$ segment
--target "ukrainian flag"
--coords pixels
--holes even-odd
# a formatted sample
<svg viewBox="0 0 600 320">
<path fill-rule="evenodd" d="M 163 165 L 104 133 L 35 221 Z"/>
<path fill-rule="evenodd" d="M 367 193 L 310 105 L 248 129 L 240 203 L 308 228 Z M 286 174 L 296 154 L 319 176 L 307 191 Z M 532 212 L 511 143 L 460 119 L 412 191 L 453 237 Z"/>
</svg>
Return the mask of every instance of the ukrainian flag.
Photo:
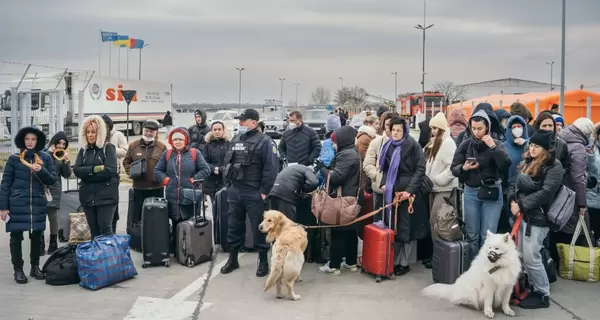
<svg viewBox="0 0 600 320">
<path fill-rule="evenodd" d="M 113 40 L 113 45 L 119 47 L 125 47 L 130 48 L 131 46 L 131 42 L 132 42 L 129 37 L 130 36 L 124 35 L 118 35 L 116 40 L 114 42 Z"/>
</svg>

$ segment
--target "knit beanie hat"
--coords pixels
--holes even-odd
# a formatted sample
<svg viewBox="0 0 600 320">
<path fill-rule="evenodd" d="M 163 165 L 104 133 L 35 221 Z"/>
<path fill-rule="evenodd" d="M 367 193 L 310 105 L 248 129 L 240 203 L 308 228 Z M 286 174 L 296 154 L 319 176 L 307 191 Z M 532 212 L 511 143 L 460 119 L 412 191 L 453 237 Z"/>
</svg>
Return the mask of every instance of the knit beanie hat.
<svg viewBox="0 0 600 320">
<path fill-rule="evenodd" d="M 341 122 L 339 116 L 335 115 L 329 115 L 326 121 L 326 132 L 330 132 L 335 130 L 341 127 Z"/>
<path fill-rule="evenodd" d="M 443 112 L 439 112 L 430 120 L 429 124 L 429 128 L 434 127 L 441 129 L 445 131 L 448 131 L 448 124 L 444 113 Z"/>
<path fill-rule="evenodd" d="M 574 126 L 580 130 L 585 136 L 589 136 L 592 134 L 594 125 L 592 121 L 590 119 L 586 118 L 579 118 L 573 122 L 573 126 Z"/>
<path fill-rule="evenodd" d="M 552 115 L 555 121 L 556 122 L 560 122 L 563 126 L 565 125 L 563 117 L 559 114 L 554 114 Z"/>
<path fill-rule="evenodd" d="M 183 133 L 179 132 L 173 132 L 171 136 L 171 140 L 182 139 L 180 140 L 185 140 L 185 137 Z"/>
<path fill-rule="evenodd" d="M 552 131 L 538 130 L 529 138 L 529 143 L 537 145 L 548 151 L 550 150 L 553 132 Z"/>
</svg>

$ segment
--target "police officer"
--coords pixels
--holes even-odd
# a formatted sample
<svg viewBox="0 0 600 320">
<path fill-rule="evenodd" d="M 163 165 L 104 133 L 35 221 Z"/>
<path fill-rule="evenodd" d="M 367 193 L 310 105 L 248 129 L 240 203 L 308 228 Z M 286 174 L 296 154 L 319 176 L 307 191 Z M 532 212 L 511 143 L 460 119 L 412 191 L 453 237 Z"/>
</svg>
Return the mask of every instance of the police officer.
<svg viewBox="0 0 600 320">
<path fill-rule="evenodd" d="M 259 114 L 255 109 L 246 109 L 240 115 L 235 117 L 239 122 L 238 134 L 232 139 L 230 148 L 225 157 L 225 177 L 229 185 L 227 189 L 229 208 L 228 235 L 227 239 L 230 250 L 230 255 L 228 260 L 221 270 L 221 274 L 227 274 L 239 268 L 238 253 L 244 242 L 244 238 L 246 225 L 245 220 L 248 215 L 254 235 L 254 245 L 259 253 L 259 260 L 256 277 L 265 277 L 269 271 L 267 256 L 269 246 L 265 240 L 265 235 L 257 229 L 262 220 L 264 211 L 264 201 L 269 194 L 278 172 L 279 163 L 276 144 L 258 128 Z"/>
</svg>

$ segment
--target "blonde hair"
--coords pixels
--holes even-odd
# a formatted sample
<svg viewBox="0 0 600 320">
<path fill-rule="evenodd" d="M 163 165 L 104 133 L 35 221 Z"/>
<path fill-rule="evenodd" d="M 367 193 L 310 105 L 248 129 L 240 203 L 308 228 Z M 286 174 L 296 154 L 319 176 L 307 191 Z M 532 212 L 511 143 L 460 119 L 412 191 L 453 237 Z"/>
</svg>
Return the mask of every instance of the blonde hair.
<svg viewBox="0 0 600 320">
<path fill-rule="evenodd" d="M 370 116 L 370 115 L 366 117 L 365 118 L 363 122 L 364 125 L 372 125 L 378 121 L 378 118 L 374 116 Z"/>
</svg>

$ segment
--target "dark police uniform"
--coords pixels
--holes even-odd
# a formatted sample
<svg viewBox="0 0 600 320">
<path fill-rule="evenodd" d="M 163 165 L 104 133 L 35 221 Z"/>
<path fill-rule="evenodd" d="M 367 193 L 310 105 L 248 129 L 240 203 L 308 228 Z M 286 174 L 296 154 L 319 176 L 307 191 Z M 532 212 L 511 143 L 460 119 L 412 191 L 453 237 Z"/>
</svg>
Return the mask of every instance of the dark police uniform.
<svg viewBox="0 0 600 320">
<path fill-rule="evenodd" d="M 221 269 L 221 273 L 227 274 L 238 268 L 237 255 L 244 242 L 246 225 L 245 221 L 248 216 L 254 233 L 254 247 L 259 250 L 259 265 L 256 276 L 265 276 L 268 272 L 267 252 L 269 247 L 265 240 L 265 235 L 257 229 L 262 220 L 266 204 L 260 194 L 268 195 L 273 185 L 278 172 L 279 162 L 276 144 L 257 127 L 243 134 L 236 135 L 231 142 L 230 148 L 225 157 L 225 176 L 228 183 L 227 193 L 229 206 L 228 235 L 227 239 L 230 250 L 229 262 Z M 257 118 L 259 114 L 254 110 L 252 110 Z M 244 116 L 245 112 L 239 116 Z"/>
</svg>

